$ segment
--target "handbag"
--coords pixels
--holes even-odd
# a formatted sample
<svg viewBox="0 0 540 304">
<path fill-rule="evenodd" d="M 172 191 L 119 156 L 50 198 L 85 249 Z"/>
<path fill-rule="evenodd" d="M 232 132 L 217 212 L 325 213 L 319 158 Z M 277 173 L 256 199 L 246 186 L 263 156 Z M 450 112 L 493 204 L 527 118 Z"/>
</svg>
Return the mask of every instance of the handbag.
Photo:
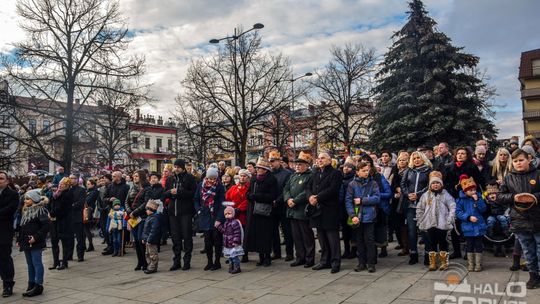
<svg viewBox="0 0 540 304">
<path fill-rule="evenodd" d="M 83 223 L 85 224 L 91 222 L 93 218 L 93 208 L 92 208 L 85 204 L 84 206 L 83 213 Z"/>
<path fill-rule="evenodd" d="M 260 202 L 255 201 L 253 212 L 253 214 L 269 217 L 271 216 L 272 209 L 272 205 L 268 204 L 258 203 Z"/>
</svg>

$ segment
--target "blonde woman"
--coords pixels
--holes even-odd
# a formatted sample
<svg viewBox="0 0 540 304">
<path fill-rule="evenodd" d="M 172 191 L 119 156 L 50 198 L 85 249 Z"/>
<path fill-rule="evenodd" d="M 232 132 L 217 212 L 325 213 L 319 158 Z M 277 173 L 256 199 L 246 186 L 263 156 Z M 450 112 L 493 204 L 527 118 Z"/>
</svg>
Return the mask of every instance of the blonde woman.
<svg viewBox="0 0 540 304">
<path fill-rule="evenodd" d="M 491 179 L 497 182 L 497 184 L 501 185 L 506 175 L 511 172 L 512 168 L 512 164 L 510 159 L 511 157 L 510 152 L 505 148 L 500 148 L 497 152 L 495 159 L 493 161 L 492 166 Z"/>
<path fill-rule="evenodd" d="M 396 164 L 393 168 L 390 178 L 391 182 L 391 187 L 393 195 L 390 218 L 390 227 L 391 231 L 395 232 L 398 242 L 398 246 L 394 249 L 401 249 L 402 251 L 397 256 L 405 256 L 409 255 L 408 242 L 408 238 L 406 222 L 406 213 L 402 207 L 403 203 L 403 198 L 401 195 L 400 183 L 405 172 L 408 167 L 409 155 L 407 152 L 399 153 Z"/>
<path fill-rule="evenodd" d="M 418 264 L 418 239 L 416 215 L 416 205 L 423 193 L 425 193 L 428 189 L 429 179 L 429 175 L 432 170 L 432 164 L 422 152 L 415 151 L 411 153 L 408 167 L 404 173 L 400 185 L 405 210 L 408 232 L 408 237 L 410 253 L 409 265 Z"/>
</svg>

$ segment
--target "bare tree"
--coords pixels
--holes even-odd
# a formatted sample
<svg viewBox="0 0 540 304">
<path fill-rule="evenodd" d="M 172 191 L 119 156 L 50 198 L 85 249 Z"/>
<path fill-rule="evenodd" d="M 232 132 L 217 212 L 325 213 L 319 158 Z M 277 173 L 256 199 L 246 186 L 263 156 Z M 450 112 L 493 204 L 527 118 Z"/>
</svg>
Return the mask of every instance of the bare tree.
<svg viewBox="0 0 540 304">
<path fill-rule="evenodd" d="M 333 142 L 337 141 L 343 145 L 349 153 L 368 122 L 372 108 L 371 95 L 376 58 L 374 49 L 367 49 L 361 45 L 351 45 L 347 44 L 344 48 L 336 47 L 331 48 L 331 60 L 322 71 L 316 72 L 317 77 L 311 82 L 317 92 L 316 97 L 311 100 L 319 109 L 320 118 L 322 121 L 320 125 L 325 127 L 320 130 L 322 132 L 320 140 L 324 142 Z"/>
<path fill-rule="evenodd" d="M 245 163 L 247 148 L 247 142 L 249 131 L 261 120 L 283 106 L 290 98 L 288 91 L 283 89 L 285 85 L 279 85 L 274 81 L 290 78 L 290 72 L 288 60 L 281 55 L 275 55 L 263 54 L 261 50 L 261 39 L 256 32 L 252 32 L 233 40 L 229 40 L 225 45 L 220 47 L 219 51 L 216 55 L 194 61 L 189 69 L 186 77 L 182 83 L 187 93 L 196 100 L 207 102 L 215 108 L 221 119 L 214 121 L 212 136 L 219 138 L 223 141 L 222 149 L 227 152 L 235 152 L 237 163 Z"/>
<path fill-rule="evenodd" d="M 28 35 L 27 41 L 15 43 L 15 59 L 4 58 L 3 63 L 8 77 L 16 90 L 25 95 L 32 96 L 45 102 L 44 107 L 32 108 L 27 105 L 15 105 L 45 115 L 51 115 L 64 131 L 62 139 L 62 155 L 59 157 L 54 154 L 54 149 L 48 149 L 45 142 L 40 142 L 40 138 L 32 135 L 25 126 L 29 122 L 17 120 L 24 134 L 19 142 L 28 147 L 37 150 L 47 158 L 64 166 L 68 173 L 71 169 L 73 157 L 73 145 L 75 140 L 77 113 L 75 99 L 79 99 L 81 105 L 89 104 L 96 90 L 105 89 L 125 93 L 122 89 L 105 87 L 102 77 L 120 77 L 126 81 L 137 78 L 142 74 L 144 59 L 136 57 L 126 58 L 125 53 L 130 42 L 125 20 L 119 13 L 119 1 L 115 0 L 19 0 L 17 4 L 17 12 L 22 19 L 21 27 Z M 66 101 L 61 107 L 56 101 Z"/>
</svg>

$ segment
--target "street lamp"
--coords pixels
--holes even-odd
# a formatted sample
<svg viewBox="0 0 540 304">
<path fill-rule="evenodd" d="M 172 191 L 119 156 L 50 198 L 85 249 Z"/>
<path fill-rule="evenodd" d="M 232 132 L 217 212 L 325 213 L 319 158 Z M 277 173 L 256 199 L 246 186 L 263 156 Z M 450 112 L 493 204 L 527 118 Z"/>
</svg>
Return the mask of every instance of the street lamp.
<svg viewBox="0 0 540 304">
<path fill-rule="evenodd" d="M 230 40 L 234 41 L 234 58 L 233 56 L 235 73 L 234 84 L 235 88 L 234 97 L 234 102 L 236 106 L 236 104 L 238 92 L 238 76 L 239 78 L 238 72 L 239 74 L 238 68 L 236 62 L 236 58 L 237 50 L 236 41 L 242 36 L 251 31 L 261 29 L 265 26 L 261 23 L 255 23 L 252 27 L 252 28 L 243 32 L 239 33 L 237 33 L 237 28 L 234 29 L 234 33 L 233 36 L 229 36 L 217 39 L 211 39 L 208 43 L 214 44 L 218 44 L 220 41 L 225 40 L 230 41 Z M 236 116 L 235 114 L 234 122 L 236 123 Z M 236 128 L 232 129 L 236 132 Z"/>
<path fill-rule="evenodd" d="M 294 120 L 294 104 L 295 100 L 294 93 L 294 82 L 302 78 L 311 76 L 314 75 L 310 72 L 308 72 L 303 75 L 295 78 L 293 76 L 291 79 L 275 80 L 274 83 L 286 82 L 290 82 L 291 84 L 291 94 L 292 98 L 291 109 L 291 113 L 290 117 L 292 124 L 292 128 L 293 148 L 293 153 L 296 153 L 296 145 L 295 130 L 296 128 Z"/>
</svg>

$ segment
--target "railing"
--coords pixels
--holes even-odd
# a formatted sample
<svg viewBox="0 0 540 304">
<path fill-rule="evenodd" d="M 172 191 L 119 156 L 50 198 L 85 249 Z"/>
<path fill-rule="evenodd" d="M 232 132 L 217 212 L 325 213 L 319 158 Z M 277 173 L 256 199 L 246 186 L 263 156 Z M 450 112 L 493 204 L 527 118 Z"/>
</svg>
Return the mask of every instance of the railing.
<svg viewBox="0 0 540 304">
<path fill-rule="evenodd" d="M 540 97 L 540 88 L 536 88 L 532 89 L 525 89 L 521 90 L 521 98 L 527 98 L 536 97 Z"/>
<path fill-rule="evenodd" d="M 540 120 L 540 110 L 535 110 L 537 111 L 524 111 L 523 114 L 523 118 L 526 119 L 530 119 L 539 118 Z"/>
</svg>

